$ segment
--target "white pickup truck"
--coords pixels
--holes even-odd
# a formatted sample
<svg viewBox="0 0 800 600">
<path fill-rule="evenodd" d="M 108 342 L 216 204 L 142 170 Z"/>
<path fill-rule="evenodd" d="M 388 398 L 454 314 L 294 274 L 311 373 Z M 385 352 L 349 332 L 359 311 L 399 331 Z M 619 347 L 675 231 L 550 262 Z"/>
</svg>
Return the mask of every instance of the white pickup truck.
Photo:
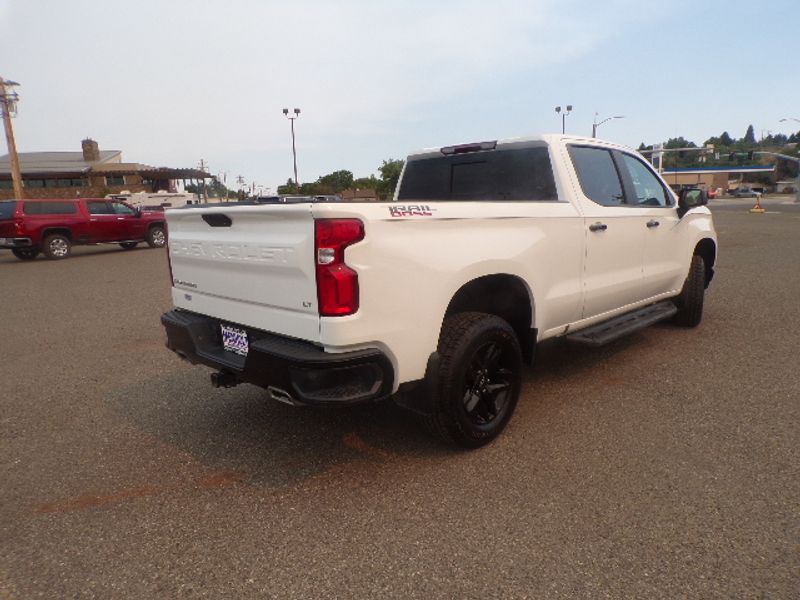
<svg viewBox="0 0 800 600">
<path fill-rule="evenodd" d="M 274 399 L 297 405 L 341 405 L 394 397 L 399 404 L 420 414 L 435 432 L 464 447 L 478 447 L 498 436 L 510 418 L 518 401 L 523 363 L 532 361 L 537 342 L 558 336 L 597 346 L 665 318 L 691 328 L 701 321 L 704 291 L 713 277 L 718 242 L 702 190 L 683 190 L 678 198 L 640 155 L 628 148 L 595 139 L 545 135 L 429 149 L 409 155 L 392 202 L 204 205 L 166 211 L 174 309 L 162 316 L 169 348 L 185 359 L 213 367 L 212 384 L 225 387 L 247 382 L 267 388 Z"/>
</svg>

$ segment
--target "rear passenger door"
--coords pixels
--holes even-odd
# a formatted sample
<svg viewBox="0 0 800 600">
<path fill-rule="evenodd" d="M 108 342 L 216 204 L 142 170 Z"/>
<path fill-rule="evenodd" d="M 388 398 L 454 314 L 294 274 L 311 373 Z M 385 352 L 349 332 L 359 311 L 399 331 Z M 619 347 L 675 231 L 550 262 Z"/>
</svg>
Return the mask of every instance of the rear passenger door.
<svg viewBox="0 0 800 600">
<path fill-rule="evenodd" d="M 580 188 L 578 194 L 583 216 L 586 253 L 584 265 L 584 298 L 582 318 L 590 318 L 615 310 L 645 298 L 642 286 L 646 220 L 643 212 L 628 203 L 626 193 L 628 186 L 623 178 L 618 155 L 613 149 L 591 146 L 569 145 L 568 152 L 575 170 Z"/>
<path fill-rule="evenodd" d="M 86 205 L 89 216 L 90 229 L 89 234 L 90 241 L 95 242 L 103 242 L 114 241 L 117 237 L 117 215 L 113 212 L 112 208 L 106 200 L 87 200 Z"/>
</svg>

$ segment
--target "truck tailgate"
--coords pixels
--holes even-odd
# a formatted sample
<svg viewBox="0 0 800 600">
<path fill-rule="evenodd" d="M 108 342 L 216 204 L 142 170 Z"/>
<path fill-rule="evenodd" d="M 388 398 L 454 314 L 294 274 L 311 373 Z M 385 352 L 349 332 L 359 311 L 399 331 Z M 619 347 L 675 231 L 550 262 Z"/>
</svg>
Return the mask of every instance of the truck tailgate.
<svg viewBox="0 0 800 600">
<path fill-rule="evenodd" d="M 314 257 L 314 223 L 309 203 L 290 205 L 265 205 L 202 207 L 167 211 L 168 241 L 173 281 L 172 293 L 174 306 L 234 323 L 239 323 L 280 334 L 312 341 L 320 340 Z"/>
</svg>

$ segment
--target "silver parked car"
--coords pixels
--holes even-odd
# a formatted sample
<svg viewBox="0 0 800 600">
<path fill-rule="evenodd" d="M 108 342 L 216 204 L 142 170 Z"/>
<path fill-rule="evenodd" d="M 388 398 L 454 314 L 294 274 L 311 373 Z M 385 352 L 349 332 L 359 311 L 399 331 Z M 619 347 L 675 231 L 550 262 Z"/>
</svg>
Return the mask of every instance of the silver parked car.
<svg viewBox="0 0 800 600">
<path fill-rule="evenodd" d="M 738 188 L 733 195 L 736 198 L 760 198 L 762 195 L 762 193 L 749 188 Z"/>
</svg>

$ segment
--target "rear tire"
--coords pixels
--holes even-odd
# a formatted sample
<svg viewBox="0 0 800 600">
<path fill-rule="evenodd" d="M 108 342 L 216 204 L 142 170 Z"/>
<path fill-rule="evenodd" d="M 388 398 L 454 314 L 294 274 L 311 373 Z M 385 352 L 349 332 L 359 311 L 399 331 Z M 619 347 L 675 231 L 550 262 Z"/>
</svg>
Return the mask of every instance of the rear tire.
<svg viewBox="0 0 800 600">
<path fill-rule="evenodd" d="M 703 258 L 698 255 L 694 255 L 691 262 L 689 272 L 680 294 L 674 301 L 678 309 L 673 321 L 678 325 L 692 328 L 699 325 L 702 319 L 705 285 L 705 266 Z"/>
<path fill-rule="evenodd" d="M 146 241 L 151 248 L 160 248 L 166 246 L 166 233 L 164 227 L 161 225 L 154 225 L 149 229 Z"/>
<path fill-rule="evenodd" d="M 14 256 L 21 260 L 25 261 L 29 261 L 33 260 L 37 257 L 39 253 L 39 249 L 35 248 L 13 248 L 12 252 Z"/>
<path fill-rule="evenodd" d="M 122 248 L 126 250 L 130 250 L 134 248 L 138 245 L 138 242 L 123 242 L 119 244 Z"/>
<path fill-rule="evenodd" d="M 432 413 L 425 419 L 429 429 L 446 440 L 470 449 L 480 447 L 494 440 L 503 430 L 513 414 L 520 394 L 522 362 L 521 350 L 515 333 L 509 324 L 499 317 L 483 313 L 465 312 L 446 317 L 437 349 L 440 357 L 436 381 L 436 391 L 432 400 Z"/>
<path fill-rule="evenodd" d="M 44 239 L 43 244 L 42 251 L 46 258 L 53 260 L 60 260 L 68 257 L 71 252 L 71 241 L 65 236 L 61 234 L 51 234 Z"/>
</svg>

